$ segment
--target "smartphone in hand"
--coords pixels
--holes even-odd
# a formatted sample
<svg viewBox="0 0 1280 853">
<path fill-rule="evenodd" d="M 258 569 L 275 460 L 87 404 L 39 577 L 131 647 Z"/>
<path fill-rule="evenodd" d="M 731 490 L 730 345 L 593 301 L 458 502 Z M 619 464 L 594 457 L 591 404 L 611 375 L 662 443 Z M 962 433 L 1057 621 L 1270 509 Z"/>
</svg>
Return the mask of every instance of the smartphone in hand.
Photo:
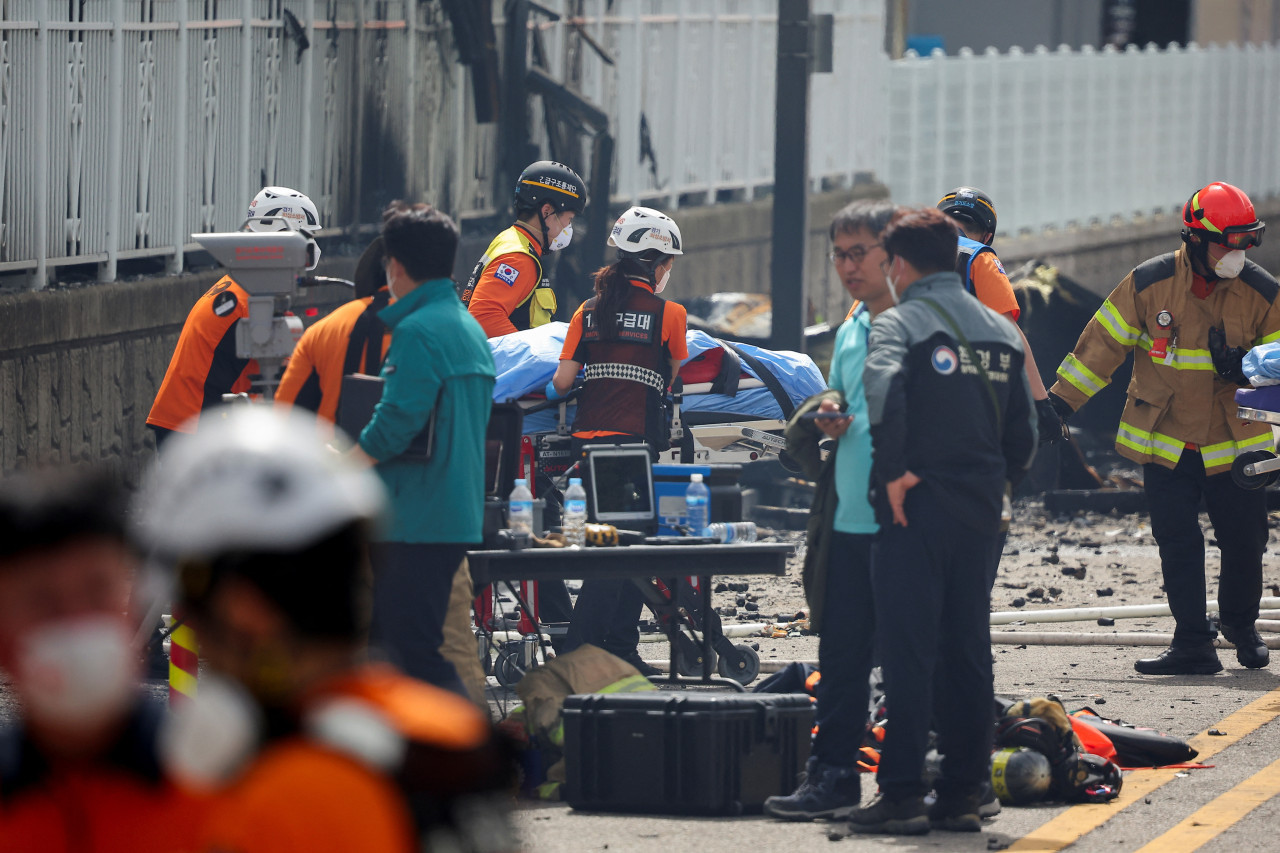
<svg viewBox="0 0 1280 853">
<path fill-rule="evenodd" d="M 803 421 L 811 421 L 840 419 L 852 417 L 851 413 L 836 411 L 812 411 L 800 415 L 799 419 Z"/>
</svg>

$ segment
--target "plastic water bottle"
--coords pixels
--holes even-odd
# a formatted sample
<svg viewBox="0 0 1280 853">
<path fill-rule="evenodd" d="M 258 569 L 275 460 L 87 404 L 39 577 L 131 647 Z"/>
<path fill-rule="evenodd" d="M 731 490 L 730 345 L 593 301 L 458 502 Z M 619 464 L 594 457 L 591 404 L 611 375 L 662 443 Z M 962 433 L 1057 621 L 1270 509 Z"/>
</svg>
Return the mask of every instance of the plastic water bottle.
<svg viewBox="0 0 1280 853">
<path fill-rule="evenodd" d="M 526 479 L 515 479 L 515 487 L 509 497 L 508 522 L 509 528 L 514 532 L 532 533 L 533 519 L 533 498 Z"/>
<path fill-rule="evenodd" d="M 719 522 L 710 524 L 707 529 L 706 535 L 711 537 L 723 543 L 748 543 L 757 541 L 757 529 L 754 522 Z"/>
<path fill-rule="evenodd" d="M 565 494 L 563 530 L 567 543 L 572 546 L 585 546 L 586 500 L 586 495 L 581 479 L 573 478 L 569 482 L 569 486 Z"/>
<path fill-rule="evenodd" d="M 708 488 L 703 482 L 703 475 L 699 473 L 693 473 L 690 477 L 691 482 L 686 490 L 686 513 L 687 523 L 693 535 L 698 536 L 704 535 L 709 522 L 709 506 L 710 494 Z"/>
</svg>

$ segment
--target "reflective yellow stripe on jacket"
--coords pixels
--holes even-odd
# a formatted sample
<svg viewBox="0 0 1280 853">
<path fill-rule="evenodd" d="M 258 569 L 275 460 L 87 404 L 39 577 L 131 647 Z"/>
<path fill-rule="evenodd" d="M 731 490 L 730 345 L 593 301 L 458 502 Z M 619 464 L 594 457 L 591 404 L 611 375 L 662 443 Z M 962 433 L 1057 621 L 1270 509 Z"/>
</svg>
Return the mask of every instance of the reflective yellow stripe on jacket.
<svg viewBox="0 0 1280 853">
<path fill-rule="evenodd" d="M 1092 397 L 1106 386 L 1107 382 L 1091 370 L 1073 354 L 1068 354 L 1058 369 L 1057 374 L 1076 388 L 1088 398 Z"/>
<path fill-rule="evenodd" d="M 1169 347 L 1167 356 L 1162 359 L 1152 358 L 1156 363 L 1180 370 L 1203 370 L 1210 371 L 1214 370 L 1211 355 L 1207 349 L 1197 349 L 1177 347 Z M 1145 332 L 1140 335 L 1136 346 L 1149 354 L 1154 344 L 1154 340 Z"/>
<path fill-rule="evenodd" d="M 1121 421 L 1117 434 L 1116 443 L 1142 454 L 1161 458 L 1177 464 L 1186 446 L 1184 441 L 1158 432 L 1141 430 Z M 1237 456 L 1253 451 L 1274 449 L 1274 440 L 1272 434 L 1266 433 L 1243 441 L 1228 441 L 1203 446 L 1199 449 L 1206 471 L 1231 465 Z"/>
</svg>

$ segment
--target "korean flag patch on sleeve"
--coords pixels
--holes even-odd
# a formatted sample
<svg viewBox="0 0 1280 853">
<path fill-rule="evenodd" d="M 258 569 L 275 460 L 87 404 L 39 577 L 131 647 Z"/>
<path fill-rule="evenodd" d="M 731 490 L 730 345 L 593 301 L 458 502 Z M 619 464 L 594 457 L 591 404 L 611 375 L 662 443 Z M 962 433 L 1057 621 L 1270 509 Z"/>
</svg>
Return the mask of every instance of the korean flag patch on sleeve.
<svg viewBox="0 0 1280 853">
<path fill-rule="evenodd" d="M 504 282 L 509 286 L 513 286 L 519 277 L 519 271 L 511 265 L 504 263 L 500 263 L 495 271 L 495 277 Z"/>
</svg>

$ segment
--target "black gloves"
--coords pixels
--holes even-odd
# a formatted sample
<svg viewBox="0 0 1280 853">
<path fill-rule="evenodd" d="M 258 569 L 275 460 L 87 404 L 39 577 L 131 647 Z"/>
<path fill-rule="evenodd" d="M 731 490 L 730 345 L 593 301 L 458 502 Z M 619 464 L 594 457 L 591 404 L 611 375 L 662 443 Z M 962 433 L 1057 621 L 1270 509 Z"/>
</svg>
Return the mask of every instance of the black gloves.
<svg viewBox="0 0 1280 853">
<path fill-rule="evenodd" d="M 1039 441 L 1041 445 L 1048 444 L 1068 437 L 1066 423 L 1067 418 L 1072 412 L 1069 405 L 1059 397 L 1051 393 L 1047 398 L 1034 401 L 1036 410 Z"/>
<path fill-rule="evenodd" d="M 1224 330 L 1216 327 L 1211 327 L 1208 332 L 1208 346 L 1215 370 L 1222 379 L 1243 387 L 1251 387 L 1251 383 L 1244 374 L 1242 368 L 1242 360 L 1249 350 L 1242 347 L 1228 347 Z"/>
</svg>

